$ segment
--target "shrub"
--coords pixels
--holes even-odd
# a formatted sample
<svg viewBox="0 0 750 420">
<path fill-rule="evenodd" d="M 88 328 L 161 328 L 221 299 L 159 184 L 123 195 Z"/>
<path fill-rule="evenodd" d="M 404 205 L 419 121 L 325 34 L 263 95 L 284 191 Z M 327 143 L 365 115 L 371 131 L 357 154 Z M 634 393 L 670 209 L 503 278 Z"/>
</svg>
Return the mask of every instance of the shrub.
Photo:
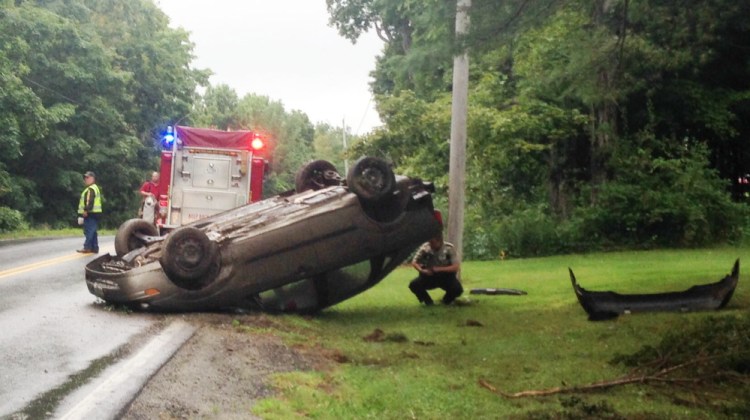
<svg viewBox="0 0 750 420">
<path fill-rule="evenodd" d="M 559 250 L 559 239 L 554 221 L 540 208 L 532 208 L 515 213 L 504 220 L 499 226 L 498 234 L 505 250 L 512 256 L 536 256 L 553 254 Z"/>
<path fill-rule="evenodd" d="M 582 227 L 588 235 L 599 235 L 606 242 L 626 246 L 648 247 L 657 246 L 704 246 L 709 244 L 735 241 L 741 237 L 742 229 L 748 210 L 746 206 L 732 202 L 724 181 L 708 165 L 707 152 L 704 146 L 696 145 L 679 156 L 655 158 L 635 152 L 615 159 L 619 176 L 613 181 L 588 190 L 586 194 L 595 198 L 590 205 L 579 206 L 577 211 Z"/>
<path fill-rule="evenodd" d="M 0 207 L 0 232 L 10 232 L 12 231 L 28 229 L 28 225 L 21 212 L 7 207 Z"/>
<path fill-rule="evenodd" d="M 662 387 L 663 391 L 672 394 L 691 393 L 690 399 L 693 400 L 710 395 L 712 405 L 724 413 L 727 418 L 746 418 L 750 410 L 750 389 L 749 385 L 750 375 L 750 319 L 746 316 L 714 316 L 686 322 L 679 328 L 668 331 L 657 345 L 645 345 L 638 351 L 630 355 L 618 354 L 611 360 L 611 364 L 620 364 L 632 369 L 633 374 L 647 378 L 659 378 L 648 383 Z"/>
<path fill-rule="evenodd" d="M 542 256 L 573 252 L 580 252 L 601 249 L 601 239 L 599 235 L 591 234 L 580 224 L 585 222 L 580 219 L 563 220 L 549 213 L 544 205 L 538 206 L 516 211 L 504 217 L 497 216 L 467 220 L 463 248 L 465 260 L 482 260 L 501 259 L 507 257 L 523 257 Z"/>
</svg>

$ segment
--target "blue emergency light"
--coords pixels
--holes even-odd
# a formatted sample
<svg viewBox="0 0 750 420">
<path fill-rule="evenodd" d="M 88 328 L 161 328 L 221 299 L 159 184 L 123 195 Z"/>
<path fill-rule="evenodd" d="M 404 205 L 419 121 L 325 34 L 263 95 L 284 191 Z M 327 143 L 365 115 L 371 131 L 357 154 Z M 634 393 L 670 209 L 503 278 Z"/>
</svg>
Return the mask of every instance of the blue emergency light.
<svg viewBox="0 0 750 420">
<path fill-rule="evenodd" d="M 162 137 L 162 146 L 166 149 L 171 149 L 175 139 L 174 130 L 172 126 L 167 126 L 166 132 Z"/>
</svg>

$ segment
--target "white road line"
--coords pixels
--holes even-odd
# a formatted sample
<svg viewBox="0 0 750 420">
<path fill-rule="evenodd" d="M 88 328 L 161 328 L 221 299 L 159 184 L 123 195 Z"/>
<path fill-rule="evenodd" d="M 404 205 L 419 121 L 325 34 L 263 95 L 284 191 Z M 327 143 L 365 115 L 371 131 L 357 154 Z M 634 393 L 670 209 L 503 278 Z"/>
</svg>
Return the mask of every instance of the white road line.
<svg viewBox="0 0 750 420">
<path fill-rule="evenodd" d="M 195 332 L 195 327 L 183 321 L 174 321 L 135 354 L 103 372 L 103 377 L 94 380 L 95 388 L 89 392 L 78 402 L 68 403 L 64 401 L 61 407 L 73 405 L 73 407 L 55 418 L 70 420 L 77 419 L 116 419 L 126 405 L 130 403 L 144 385 L 162 365 L 168 361 L 172 356 Z"/>
</svg>

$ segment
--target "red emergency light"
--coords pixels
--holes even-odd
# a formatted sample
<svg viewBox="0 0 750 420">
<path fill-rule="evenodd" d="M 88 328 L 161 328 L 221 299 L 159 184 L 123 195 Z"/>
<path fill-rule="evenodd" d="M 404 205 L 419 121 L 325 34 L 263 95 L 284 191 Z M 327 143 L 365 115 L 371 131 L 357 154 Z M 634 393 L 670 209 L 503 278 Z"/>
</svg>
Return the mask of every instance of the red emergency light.
<svg viewBox="0 0 750 420">
<path fill-rule="evenodd" d="M 254 151 L 258 151 L 262 149 L 265 145 L 265 144 L 263 140 L 260 136 L 256 134 L 251 141 L 251 147 Z"/>
</svg>

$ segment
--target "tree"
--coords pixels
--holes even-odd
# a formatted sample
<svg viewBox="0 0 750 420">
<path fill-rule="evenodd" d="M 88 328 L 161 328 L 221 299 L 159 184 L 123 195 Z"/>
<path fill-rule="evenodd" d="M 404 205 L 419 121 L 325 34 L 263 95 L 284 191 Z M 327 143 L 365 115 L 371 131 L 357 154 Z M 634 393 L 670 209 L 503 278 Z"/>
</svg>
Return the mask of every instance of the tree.
<svg viewBox="0 0 750 420">
<path fill-rule="evenodd" d="M 36 208 L 25 206 L 20 207 L 31 220 L 38 222 L 55 222 L 68 214 L 69 221 L 75 213 L 72 198 L 81 183 L 82 167 L 76 168 L 68 166 L 68 162 L 77 161 L 82 164 L 91 147 L 83 139 L 84 130 L 78 130 L 79 123 L 88 111 L 90 117 L 108 112 L 106 106 L 94 109 L 90 104 L 96 101 L 99 95 L 88 96 L 97 81 L 102 82 L 104 90 L 112 91 L 122 86 L 121 79 L 112 72 L 106 73 L 106 52 L 100 43 L 85 40 L 73 24 L 48 11 L 34 7 L 23 5 L 3 11 L 7 33 L 14 33 L 22 47 L 15 51 L 17 57 L 28 70 L 23 73 L 23 82 L 46 115 L 44 126 L 20 138 L 19 149 L 23 158 L 10 162 L 9 169 L 15 176 L 14 185 L 21 190 L 19 195 L 28 197 L 30 203 L 40 202 L 45 204 Z"/>
<path fill-rule="evenodd" d="M 50 1 L 42 2 L 6 2 L 0 14 L 0 37 L 4 56 L 12 63 L 15 79 L 2 79 L 12 95 L 1 98 L 0 103 L 7 104 L 5 117 L 10 127 L 17 127 L 6 144 L 12 146 L 0 169 L 8 173 L 12 192 L 1 198 L 5 204 L 22 211 L 31 222 L 57 226 L 70 224 L 82 185 L 81 174 L 86 170 L 96 171 L 106 199 L 106 223 L 115 224 L 135 213 L 137 198 L 134 193 L 144 173 L 154 165 L 156 153 L 152 140 L 162 122 L 186 113 L 196 85 L 205 74 L 189 70 L 190 48 L 185 32 L 168 30 L 165 16 L 148 1 L 102 0 Z"/>
<path fill-rule="evenodd" d="M 224 130 L 235 129 L 243 125 L 240 121 L 238 112 L 239 98 L 236 92 L 230 86 L 223 84 L 215 86 L 208 86 L 200 101 L 195 104 L 193 112 L 190 115 L 189 119 L 195 126 Z"/>
<path fill-rule="evenodd" d="M 455 3 L 436 0 L 386 0 L 382 1 L 364 0 L 353 1 L 345 0 L 326 0 L 330 18 L 329 22 L 338 29 L 340 34 L 354 43 L 364 31 L 374 30 L 385 43 L 385 54 L 378 58 L 374 74 L 373 91 L 377 94 L 392 94 L 404 90 L 412 90 L 422 96 L 432 95 L 438 92 L 450 91 L 451 75 L 450 71 L 453 52 L 458 49 L 454 46 L 453 27 L 455 20 Z"/>
<path fill-rule="evenodd" d="M 748 137 L 748 43 L 747 2 L 710 1 L 688 8 L 678 1 L 519 1 L 500 2 L 477 0 L 472 2 L 472 31 L 464 41 L 470 46 L 472 67 L 469 128 L 467 198 L 473 203 L 466 226 L 482 255 L 495 255 L 503 244 L 493 238 L 504 235 L 535 241 L 534 252 L 558 252 L 573 243 L 595 248 L 605 241 L 645 246 L 654 238 L 665 238 L 655 224 L 646 223 L 645 231 L 635 235 L 632 226 L 608 233 L 606 240 L 600 235 L 578 236 L 594 214 L 630 217 L 601 207 L 603 201 L 614 206 L 617 191 L 633 191 L 633 197 L 655 192 L 669 198 L 674 195 L 667 189 L 677 179 L 693 179 L 695 192 L 688 195 L 690 202 L 711 201 L 716 207 L 711 209 L 674 199 L 667 200 L 677 221 L 667 243 L 685 245 L 696 239 L 697 220 L 714 220 L 710 214 L 742 214 L 728 202 L 724 184 L 738 176 L 750 150 L 742 139 Z M 389 1 L 328 1 L 332 20 L 343 35 L 354 41 L 360 32 L 378 26 L 393 29 L 396 22 L 406 22 L 409 42 L 387 44 L 374 72 L 373 90 L 384 127 L 367 137 L 359 149 L 391 157 L 401 171 L 436 180 L 440 192 L 445 176 L 439 165 L 445 154 L 447 91 L 451 84 L 439 70 L 446 67 L 447 55 L 419 53 L 450 44 L 451 33 L 430 8 L 419 9 Z M 641 166 L 629 163 L 621 157 L 634 151 L 643 152 Z M 732 229 L 719 229 L 722 233 L 704 233 L 718 241 L 733 237 Z M 646 183 L 632 172 L 651 170 L 658 177 Z M 652 210 L 631 204 L 620 211 L 648 214 Z M 708 153 L 698 152 L 706 144 Z"/>
<path fill-rule="evenodd" d="M 294 185 L 294 174 L 301 165 L 312 158 L 312 146 L 314 134 L 314 128 L 307 115 L 299 111 L 287 112 L 281 102 L 272 100 L 266 96 L 251 94 L 239 98 L 234 90 L 225 84 L 214 87 L 209 87 L 197 103 L 190 119 L 192 123 L 199 126 L 230 130 L 251 130 L 261 133 L 266 140 L 266 146 L 263 155 L 269 160 L 271 169 L 264 184 L 264 196 L 270 196 L 291 189 Z"/>
<path fill-rule="evenodd" d="M 12 170 L 23 157 L 23 146 L 26 139 L 42 136 L 48 129 L 48 125 L 54 121 L 51 115 L 31 89 L 24 84 L 24 77 L 30 72 L 24 58 L 29 46 L 20 38 L 12 35 L 19 17 L 18 11 L 6 4 L 7 9 L 0 11 L 0 91 L 0 124 L 3 128 L 0 132 L 0 208 L 23 209 L 26 216 L 43 205 L 37 196 L 33 192 L 33 187 L 17 176 Z"/>
<path fill-rule="evenodd" d="M 339 171 L 342 176 L 346 176 L 345 171 L 347 166 L 346 161 L 350 161 L 359 157 L 359 155 L 352 153 L 352 148 L 356 149 L 357 144 L 361 141 L 361 138 L 352 134 L 348 127 L 334 127 L 326 123 L 320 123 L 315 126 L 314 144 L 313 142 L 315 159 L 322 159 L 331 162 Z M 345 150 L 344 139 L 346 139 L 346 148 Z"/>
</svg>

